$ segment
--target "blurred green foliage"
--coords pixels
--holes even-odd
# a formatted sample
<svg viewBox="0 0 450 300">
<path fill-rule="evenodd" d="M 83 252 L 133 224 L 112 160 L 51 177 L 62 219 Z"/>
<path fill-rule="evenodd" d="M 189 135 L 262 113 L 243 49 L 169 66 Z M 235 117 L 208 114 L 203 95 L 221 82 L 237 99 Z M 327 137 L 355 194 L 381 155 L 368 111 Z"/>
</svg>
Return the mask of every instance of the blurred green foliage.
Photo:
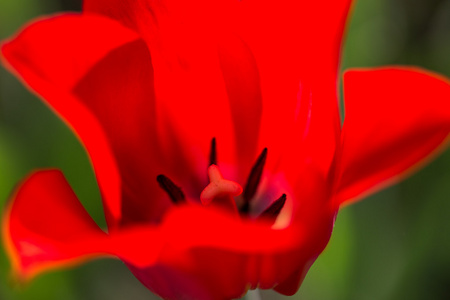
<svg viewBox="0 0 450 300">
<path fill-rule="evenodd" d="M 315 300 L 339 300 L 450 299 L 450 150 L 421 171 L 401 183 L 350 207 L 344 208 L 338 217 L 330 244 L 311 269 L 301 289 L 292 299 Z M 52 112 L 5 70 L 0 68 L 0 204 L 4 205 L 15 185 L 33 169 L 45 167 L 56 167 L 62 170 L 86 208 L 100 225 L 105 226 L 98 191 L 88 159 L 82 147 L 72 133 Z M 450 0 L 359 0 L 354 9 L 346 40 L 342 69 L 397 64 L 417 65 L 450 76 Z M 152 299 L 151 295 L 131 274 L 121 262 L 114 260 L 100 260 L 72 269 L 44 274 L 26 286 L 18 286 L 8 277 L 9 265 L 4 250 L 0 247 L 0 300 L 64 299 Z M 65 10 L 80 10 L 81 2 L 74 0 L 0 0 L 0 40 L 8 37 L 24 24 L 37 16 Z M 263 299 L 285 299 L 275 292 L 262 292 Z"/>
</svg>

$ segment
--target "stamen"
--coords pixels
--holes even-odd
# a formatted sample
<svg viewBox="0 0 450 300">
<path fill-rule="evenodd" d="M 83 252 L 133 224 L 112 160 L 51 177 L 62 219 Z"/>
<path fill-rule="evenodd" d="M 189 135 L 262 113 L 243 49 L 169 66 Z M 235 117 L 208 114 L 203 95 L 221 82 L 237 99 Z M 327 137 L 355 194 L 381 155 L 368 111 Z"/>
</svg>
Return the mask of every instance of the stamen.
<svg viewBox="0 0 450 300">
<path fill-rule="evenodd" d="M 185 196 L 181 188 L 174 184 L 172 180 L 170 180 L 167 176 L 160 174 L 156 178 L 159 185 L 169 196 L 174 204 L 178 204 L 186 202 Z"/>
<path fill-rule="evenodd" d="M 286 201 L 286 194 L 284 194 L 280 197 L 270 205 L 267 209 L 263 211 L 259 217 L 259 218 L 274 219 L 277 217 L 281 210 L 284 206 Z"/>
<path fill-rule="evenodd" d="M 243 196 L 244 202 L 241 208 L 241 213 L 248 213 L 249 209 L 249 203 L 252 198 L 255 194 L 261 178 L 266 160 L 267 154 L 267 148 L 264 148 L 253 167 L 252 168 L 246 184 L 244 189 Z"/>
<path fill-rule="evenodd" d="M 217 165 L 217 161 L 216 144 L 216 139 L 214 136 L 211 141 L 210 153 L 209 160 L 209 165 Z"/>
</svg>

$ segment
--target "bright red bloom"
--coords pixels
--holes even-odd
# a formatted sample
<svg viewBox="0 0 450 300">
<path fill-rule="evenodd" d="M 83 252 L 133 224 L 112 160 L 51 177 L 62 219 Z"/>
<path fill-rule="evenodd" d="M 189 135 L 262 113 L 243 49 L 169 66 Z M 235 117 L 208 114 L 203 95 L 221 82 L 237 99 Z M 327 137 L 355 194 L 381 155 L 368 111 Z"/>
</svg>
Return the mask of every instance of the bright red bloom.
<svg viewBox="0 0 450 300">
<path fill-rule="evenodd" d="M 71 126 L 89 152 L 102 195 L 109 233 L 103 232 L 85 211 L 61 173 L 55 170 L 39 170 L 25 180 L 6 211 L 3 228 L 7 247 L 16 274 L 26 280 L 42 271 L 106 254 L 122 259 L 139 280 L 152 291 L 167 299 L 224 299 L 242 296 L 249 288 L 273 289 L 284 294 L 295 293 L 309 268 L 328 242 L 339 207 L 399 179 L 429 158 L 446 139 L 450 131 L 450 85 L 447 79 L 419 69 L 394 67 L 371 70 L 352 70 L 344 74 L 345 122 L 341 132 L 337 100 L 338 70 L 342 35 L 351 1 L 291 1 L 231 0 L 210 1 L 86 0 L 83 14 L 63 14 L 34 22 L 1 47 L 4 63 Z"/>
</svg>

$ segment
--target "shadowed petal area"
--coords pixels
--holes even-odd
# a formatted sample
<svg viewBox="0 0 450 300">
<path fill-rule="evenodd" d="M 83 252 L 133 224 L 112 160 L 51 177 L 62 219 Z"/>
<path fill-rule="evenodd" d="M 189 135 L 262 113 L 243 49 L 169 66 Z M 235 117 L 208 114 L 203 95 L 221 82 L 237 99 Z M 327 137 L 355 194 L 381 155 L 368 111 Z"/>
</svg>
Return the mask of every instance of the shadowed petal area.
<svg viewBox="0 0 450 300">
<path fill-rule="evenodd" d="M 126 245 L 127 251 L 122 252 L 121 258 L 140 281 L 151 290 L 166 299 L 226 299 L 239 298 L 250 288 L 259 287 L 263 289 L 274 288 L 277 284 L 289 281 L 280 287 L 279 291 L 286 294 L 295 294 L 304 276 L 290 278 L 298 272 L 304 275 L 310 264 L 320 253 L 328 241 L 333 225 L 334 214 L 321 214 L 316 217 L 317 223 L 298 222 L 284 229 L 274 230 L 262 222 L 240 221 L 218 210 L 191 206 L 173 208 L 169 213 L 159 229 L 162 244 L 141 237 L 149 236 L 148 228 L 143 228 L 141 233 L 135 232 L 141 239 L 138 246 L 135 241 L 127 239 L 116 244 Z M 156 261 L 149 253 L 153 253 L 155 248 L 161 250 Z"/>
<path fill-rule="evenodd" d="M 338 167 L 337 202 L 342 203 L 352 202 L 402 178 L 414 169 L 420 166 L 434 154 L 445 141 L 450 131 L 450 85 L 448 79 L 424 70 L 409 68 L 384 68 L 372 70 L 356 70 L 348 71 L 344 76 L 344 92 L 346 112 L 342 135 L 341 155 Z"/>
<path fill-rule="evenodd" d="M 157 222 L 162 218 L 165 210 L 170 204 L 168 197 L 158 185 L 156 178 L 162 171 L 178 181 L 185 182 L 189 174 L 184 173 L 177 177 L 165 168 L 160 166 L 166 162 L 161 161 L 162 154 L 160 150 L 156 128 L 155 99 L 153 85 L 153 72 L 150 55 L 145 43 L 141 40 L 136 40 L 113 50 L 94 66 L 89 71 L 74 87 L 73 92 L 77 97 L 97 118 L 107 136 L 116 160 L 120 174 L 122 187 L 122 223 L 135 223 L 148 221 Z M 185 168 L 185 164 L 181 162 L 178 167 Z"/>
<path fill-rule="evenodd" d="M 88 1 L 84 3 L 84 11 L 92 11 L 101 13 L 116 19 L 137 31 L 145 40 L 152 55 L 152 64 L 154 69 L 158 135 L 160 145 L 169 169 L 180 169 L 180 163 L 185 164 L 186 173 L 191 173 L 191 179 L 185 183 L 199 192 L 207 184 L 206 169 L 208 165 L 209 144 L 213 136 L 217 138 L 219 164 L 236 165 L 238 155 L 245 152 L 236 151 L 236 140 L 233 122 L 244 114 L 231 112 L 237 107 L 229 100 L 229 96 L 236 98 L 233 88 L 238 85 L 231 83 L 227 84 L 222 73 L 222 62 L 227 62 L 221 55 L 225 53 L 240 61 L 246 61 L 251 54 L 229 29 L 224 21 L 224 15 L 217 21 L 218 12 L 226 5 L 222 2 L 193 1 L 189 2 L 177 1 L 113 1 Z M 246 76 L 256 76 L 257 72 L 253 68 L 250 62 L 237 77 L 252 85 L 248 88 L 249 101 L 259 101 L 257 79 L 251 78 L 247 80 Z M 248 111 L 253 120 L 246 120 L 256 125 L 248 126 L 254 130 L 253 135 L 257 137 L 259 128 L 258 113 Z M 225 171 L 226 175 L 234 179 L 233 171 Z M 200 178 L 199 182 L 194 182 L 194 178 Z"/>
<path fill-rule="evenodd" d="M 229 251 L 225 251 L 218 249 L 194 249 L 184 254 L 182 259 L 193 262 L 187 264 L 173 261 L 160 264 L 147 268 L 136 268 L 129 265 L 130 270 L 145 286 L 165 299 L 235 299 L 243 297 L 248 290 L 257 288 L 264 289 L 274 288 L 278 282 L 290 279 L 289 274 L 299 272 L 305 275 L 310 265 L 304 262 L 311 256 L 311 249 L 304 248 L 304 251 L 297 251 L 278 253 L 245 253 Z M 281 287 L 277 290 L 281 293 L 292 296 L 298 289 L 303 276 L 292 279 L 291 290 Z"/>
</svg>

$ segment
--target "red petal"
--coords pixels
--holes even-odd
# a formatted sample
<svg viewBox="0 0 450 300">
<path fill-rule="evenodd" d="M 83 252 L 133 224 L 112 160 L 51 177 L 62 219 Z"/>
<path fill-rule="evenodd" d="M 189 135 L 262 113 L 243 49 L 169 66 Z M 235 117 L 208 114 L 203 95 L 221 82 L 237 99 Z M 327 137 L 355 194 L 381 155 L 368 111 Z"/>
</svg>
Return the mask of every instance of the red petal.
<svg viewBox="0 0 450 300">
<path fill-rule="evenodd" d="M 224 80 L 230 106 L 234 134 L 236 143 L 237 163 L 238 168 L 236 181 L 244 183 L 253 164 L 259 153 L 258 142 L 261 122 L 262 106 L 262 99 L 260 81 L 258 68 L 254 57 L 251 51 L 245 43 L 237 37 L 231 36 L 223 39 L 219 44 L 219 59 L 222 73 Z"/>
<path fill-rule="evenodd" d="M 238 149 L 238 162 L 253 161 L 256 152 L 268 146 L 270 153 L 268 168 L 272 169 L 303 164 L 306 159 L 320 162 L 322 170 L 327 173 L 339 137 L 340 125 L 337 104 L 337 76 L 342 34 L 351 0 L 322 2 L 284 1 L 275 4 L 271 1 L 188 1 L 169 0 L 156 2 L 146 1 L 119 1 L 87 0 L 84 5 L 85 10 L 103 13 L 139 31 L 147 41 L 152 52 L 154 65 L 158 100 L 167 103 L 168 117 L 178 137 L 184 136 L 183 145 L 194 142 L 202 145 L 203 153 L 207 152 L 207 142 L 201 141 L 219 135 L 218 142 L 228 145 L 222 152 L 226 155 L 234 149 Z M 257 147 L 253 137 L 261 122 L 262 126 Z M 187 99 L 191 107 L 202 107 L 198 111 L 182 104 L 178 98 Z M 243 123 L 245 129 L 232 134 L 233 127 L 240 127 Z M 230 134 L 235 135 L 236 146 L 232 145 Z M 236 162 L 233 157 L 221 157 L 226 161 Z M 190 119 L 183 116 L 183 111 L 189 111 Z M 280 165 L 280 157 L 285 155 L 284 165 Z M 219 64 L 215 54 L 219 45 Z M 223 52 L 222 45 L 231 45 Z M 242 169 L 250 169 L 250 162 Z M 172 90 L 175 85 L 181 92 Z M 229 113 L 227 96 L 231 105 Z M 226 93 L 222 90 L 224 80 Z M 222 70 L 217 70 L 218 65 L 222 65 Z"/>
<path fill-rule="evenodd" d="M 131 27 L 136 28 L 147 42 L 151 53 L 155 76 L 155 91 L 157 99 L 157 126 L 168 169 L 173 171 L 175 176 L 183 175 L 178 170 L 185 169 L 184 174 L 189 174 L 191 178 L 186 178 L 184 185 L 194 187 L 198 194 L 207 183 L 206 171 L 208 164 L 207 158 L 211 139 L 216 136 L 219 164 L 237 166 L 237 160 L 251 161 L 256 150 L 255 139 L 243 139 L 241 125 L 246 124 L 243 131 L 257 137 L 259 126 L 258 102 L 260 102 L 257 72 L 251 60 L 251 55 L 245 45 L 225 28 L 225 23 L 219 26 L 219 21 L 214 19 L 221 4 L 213 2 L 207 3 L 203 1 L 194 2 L 168 1 L 149 3 L 145 1 L 129 1 L 125 4 L 114 1 L 86 1 L 84 10 L 99 12 L 120 20 Z M 244 96 L 250 96 L 246 100 L 249 104 L 242 108 L 236 103 Z M 227 178 L 236 179 L 236 172 L 224 170 Z M 228 64 L 228 56 L 233 57 L 234 65 Z M 236 95 L 245 88 L 245 94 Z M 194 182 L 194 178 L 201 178 L 200 182 Z M 236 140 L 242 143 L 237 149 Z M 206 14 L 210 9 L 216 13 Z M 244 85 L 240 80 L 244 80 L 249 85 Z"/>
<path fill-rule="evenodd" d="M 37 22 L 28 27 L 16 38 L 2 47 L 4 57 L 24 80 L 33 89 L 75 129 L 86 147 L 93 162 L 98 180 L 106 202 L 106 210 L 110 210 L 117 221 L 123 211 L 123 221 L 159 220 L 164 210 L 170 203 L 157 185 L 156 176 L 163 171 L 157 168 L 160 161 L 160 156 L 155 127 L 155 110 L 152 65 L 146 44 L 137 39 L 137 35 L 114 21 L 105 18 L 88 15 L 65 15 Z M 125 200 L 120 203 L 120 196 Z"/>
<path fill-rule="evenodd" d="M 249 287 L 272 288 L 279 284 L 277 288 L 281 293 L 294 294 L 311 264 L 325 247 L 331 234 L 335 213 L 327 203 L 329 196 L 324 181 L 309 172 L 308 177 L 298 183 L 306 198 L 293 208 L 295 216 L 283 229 L 272 229 L 266 225 L 245 220 L 238 220 L 233 215 L 198 206 L 184 206 L 170 211 L 158 229 L 162 243 L 154 239 L 146 238 L 138 243 L 127 238 L 117 245 L 126 245 L 128 251 L 118 255 L 128 264 L 135 275 L 151 290 L 168 299 L 176 299 L 183 295 L 189 299 L 223 299 L 240 297 Z M 138 233 L 137 229 L 131 229 L 139 236 L 151 236 L 156 234 L 152 228 L 142 228 L 142 233 Z M 287 208 L 286 206 L 279 217 L 283 218 Z M 155 253 L 155 249 L 161 249 L 159 254 Z M 288 200 L 292 201 L 292 197 L 288 194 Z"/>
<path fill-rule="evenodd" d="M 344 76 L 344 89 L 346 112 L 342 135 L 342 143 L 341 156 L 338 169 L 337 201 L 341 203 L 354 201 L 398 180 L 428 161 L 446 139 L 450 131 L 450 86 L 448 80 L 436 74 L 418 69 L 408 68 L 385 68 L 373 70 L 355 70 L 347 72 Z"/>
<path fill-rule="evenodd" d="M 156 131 L 156 113 L 153 83 L 153 70 L 151 64 L 150 55 L 144 42 L 138 40 L 113 50 L 92 68 L 77 84 L 73 92 L 93 113 L 99 121 L 107 136 L 117 162 L 121 178 L 122 190 L 122 223 L 150 221 L 156 222 L 160 220 L 166 208 L 170 205 L 170 201 L 162 189 L 158 187 L 157 176 L 162 173 L 179 183 L 180 178 L 176 176 L 166 168 L 160 166 L 165 162 L 160 158 L 163 156 Z"/>
<path fill-rule="evenodd" d="M 297 289 L 301 278 L 294 283 L 291 276 L 299 270 L 303 275 L 317 255 L 322 251 L 329 239 L 333 222 L 333 216 L 325 213 L 316 216 L 316 223 L 312 224 L 299 222 L 284 229 L 274 230 L 262 224 L 237 220 L 230 215 L 226 215 L 219 211 L 209 210 L 202 207 L 182 207 L 171 211 L 158 231 L 163 242 L 148 239 L 148 236 L 154 236 L 155 232 L 150 228 L 143 228 L 141 233 L 134 229 L 135 235 L 145 237 L 138 242 L 128 238 L 128 233 L 122 232 L 124 239 L 119 242 L 118 233 L 114 234 L 119 247 L 117 254 L 130 265 L 130 269 L 147 287 L 167 299 L 178 299 L 182 294 L 189 299 L 224 299 L 240 297 L 249 287 L 272 288 L 277 284 L 290 279 Z"/>
<path fill-rule="evenodd" d="M 272 288 L 278 283 L 288 280 L 298 288 L 299 282 L 292 282 L 293 274 L 299 270 L 303 273 L 309 266 L 308 262 L 315 258 L 323 249 L 328 241 L 333 224 L 334 213 L 325 209 L 309 212 L 284 229 L 272 229 L 263 223 L 236 219 L 233 215 L 198 205 L 186 205 L 170 210 L 160 225 L 135 227 L 114 231 L 108 237 L 97 227 L 78 201 L 60 172 L 56 171 L 41 171 L 31 176 L 18 191 L 7 211 L 4 226 L 4 237 L 16 272 L 25 279 L 47 269 L 76 263 L 105 253 L 116 255 L 126 262 L 139 279 L 148 287 L 164 297 L 173 298 L 183 295 L 189 299 L 235 298 L 241 295 L 250 287 Z M 320 196 L 310 200 L 317 203 L 324 201 Z"/>
<path fill-rule="evenodd" d="M 29 26 L 15 38 L 3 44 L 1 49 L 4 64 L 33 90 L 37 92 L 45 101 L 75 129 L 88 151 L 92 160 L 103 196 L 107 220 L 110 225 L 120 218 L 121 214 L 120 191 L 120 179 L 111 150 L 103 129 L 94 115 L 82 102 L 70 93 L 77 83 L 93 66 L 113 49 L 131 42 L 137 38 L 135 34 L 117 23 L 106 18 L 88 15 L 63 15 L 41 20 Z"/>
<path fill-rule="evenodd" d="M 8 206 L 3 223 L 4 240 L 13 265 L 13 269 L 19 279 L 26 280 L 40 272 L 47 269 L 74 264 L 93 256 L 93 252 L 97 248 L 100 241 L 105 241 L 106 235 L 97 226 L 84 209 L 60 172 L 55 170 L 37 172 L 26 179 L 14 197 L 13 202 Z"/>
<path fill-rule="evenodd" d="M 259 69 L 263 101 L 263 110 L 260 146 L 269 148 L 268 169 L 294 170 L 293 166 L 302 167 L 306 161 L 315 161 L 324 173 L 328 172 L 339 137 L 340 126 L 337 97 L 337 78 L 342 36 L 350 4 L 350 0 L 326 1 L 267 1 L 251 0 L 239 2 L 242 9 L 239 13 L 237 29 L 242 38 L 246 42 L 253 53 Z M 280 156 L 284 156 L 284 160 L 277 166 Z M 295 176 L 295 171 L 287 176 Z"/>
</svg>

